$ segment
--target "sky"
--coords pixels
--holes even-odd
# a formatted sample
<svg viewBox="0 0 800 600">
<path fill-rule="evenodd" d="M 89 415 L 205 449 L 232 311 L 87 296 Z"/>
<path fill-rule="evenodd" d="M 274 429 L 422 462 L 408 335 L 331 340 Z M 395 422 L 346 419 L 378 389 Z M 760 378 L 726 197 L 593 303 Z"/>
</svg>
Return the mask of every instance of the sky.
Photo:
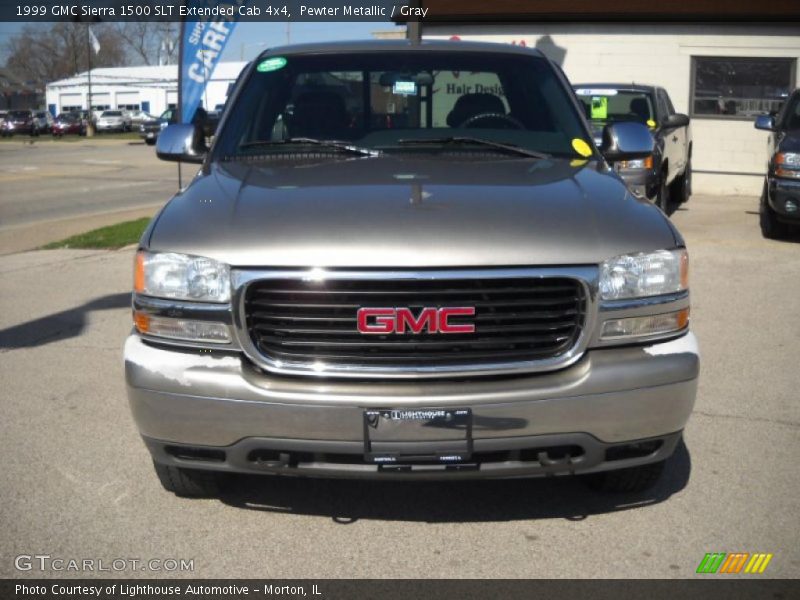
<svg viewBox="0 0 800 600">
<path fill-rule="evenodd" d="M 229 61 L 247 60 L 254 57 L 267 47 L 286 44 L 287 38 L 287 28 L 285 23 L 239 23 L 229 41 L 223 54 L 222 60 Z M 374 31 L 394 30 L 398 27 L 388 22 L 301 22 L 291 23 L 288 34 L 290 43 L 301 43 L 319 41 L 328 41 L 371 38 Z M 0 23 L 0 64 L 4 64 L 7 57 L 6 42 L 21 29 L 24 23 Z"/>
</svg>

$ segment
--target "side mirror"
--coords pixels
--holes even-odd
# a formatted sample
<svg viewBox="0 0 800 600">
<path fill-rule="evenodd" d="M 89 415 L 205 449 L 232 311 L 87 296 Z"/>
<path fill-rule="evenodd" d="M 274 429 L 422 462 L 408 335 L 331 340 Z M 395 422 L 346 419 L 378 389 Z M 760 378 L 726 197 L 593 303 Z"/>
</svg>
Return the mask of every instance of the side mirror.
<svg viewBox="0 0 800 600">
<path fill-rule="evenodd" d="M 761 115 L 756 118 L 754 125 L 756 129 L 768 131 L 775 131 L 775 121 L 774 116 L 766 114 L 768 115 Z"/>
<path fill-rule="evenodd" d="M 156 148 L 156 154 L 159 159 L 168 161 L 179 162 L 202 163 L 207 150 L 202 129 L 192 124 L 174 124 L 166 127 L 159 133 Z"/>
<path fill-rule="evenodd" d="M 690 122 L 690 119 L 686 114 L 676 113 L 669 116 L 664 123 L 664 127 L 669 128 L 676 128 L 688 126 Z"/>
<path fill-rule="evenodd" d="M 619 122 L 606 125 L 603 131 L 600 150 L 607 161 L 612 162 L 644 158 L 654 153 L 655 141 L 651 133 L 646 126 L 636 122 Z"/>
</svg>

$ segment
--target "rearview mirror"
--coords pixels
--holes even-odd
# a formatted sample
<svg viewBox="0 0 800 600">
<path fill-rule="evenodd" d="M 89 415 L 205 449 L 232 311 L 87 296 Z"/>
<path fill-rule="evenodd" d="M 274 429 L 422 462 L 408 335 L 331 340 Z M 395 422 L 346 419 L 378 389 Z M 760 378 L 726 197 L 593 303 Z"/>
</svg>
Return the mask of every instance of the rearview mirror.
<svg viewBox="0 0 800 600">
<path fill-rule="evenodd" d="M 669 116 L 664 123 L 664 127 L 671 128 L 675 128 L 688 126 L 690 122 L 690 119 L 686 114 L 676 113 Z"/>
<path fill-rule="evenodd" d="M 207 149 L 205 143 L 205 138 L 201 127 L 190 124 L 174 124 L 166 127 L 159 133 L 156 148 L 156 154 L 158 158 L 165 161 L 199 163 L 203 162 Z"/>
<path fill-rule="evenodd" d="M 655 145 L 654 138 L 646 126 L 636 122 L 620 122 L 608 124 L 603 130 L 602 143 L 599 149 L 607 161 L 612 162 L 645 158 L 653 153 Z"/>
<path fill-rule="evenodd" d="M 768 114 L 766 115 L 761 115 L 756 118 L 754 125 L 756 129 L 770 131 L 775 131 L 775 120 L 773 116 Z"/>
</svg>

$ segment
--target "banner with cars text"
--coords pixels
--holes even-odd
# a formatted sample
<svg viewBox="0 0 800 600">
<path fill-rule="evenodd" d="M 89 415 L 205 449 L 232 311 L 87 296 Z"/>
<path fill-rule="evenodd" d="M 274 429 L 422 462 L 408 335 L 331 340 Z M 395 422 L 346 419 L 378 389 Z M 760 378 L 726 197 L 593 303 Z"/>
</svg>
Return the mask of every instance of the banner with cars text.
<svg viewBox="0 0 800 600">
<path fill-rule="evenodd" d="M 200 19 L 183 20 L 181 28 L 179 86 L 180 122 L 191 123 L 202 101 L 208 111 L 207 102 L 203 102 L 205 91 L 227 43 L 232 34 L 238 19 L 238 14 L 235 10 L 231 16 L 218 14 Z M 222 6 L 223 2 L 216 0 L 188 0 L 185 6 L 201 9 L 211 9 Z M 244 0 L 235 0 L 227 6 L 241 6 Z"/>
</svg>

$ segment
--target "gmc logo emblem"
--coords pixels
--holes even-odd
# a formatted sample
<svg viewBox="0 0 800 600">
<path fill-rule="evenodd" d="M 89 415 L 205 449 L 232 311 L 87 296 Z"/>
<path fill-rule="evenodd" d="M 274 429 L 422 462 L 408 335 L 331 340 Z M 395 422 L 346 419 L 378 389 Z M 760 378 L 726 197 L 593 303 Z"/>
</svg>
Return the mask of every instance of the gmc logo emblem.
<svg viewBox="0 0 800 600">
<path fill-rule="evenodd" d="M 418 334 L 423 332 L 434 333 L 463 334 L 475 332 L 475 325 L 471 323 L 451 323 L 449 318 L 460 316 L 475 316 L 475 307 L 444 307 L 438 309 L 434 307 L 424 307 L 416 317 L 410 308 L 362 308 L 357 311 L 358 323 L 358 332 L 365 334 L 404 334 L 409 333 Z"/>
</svg>

